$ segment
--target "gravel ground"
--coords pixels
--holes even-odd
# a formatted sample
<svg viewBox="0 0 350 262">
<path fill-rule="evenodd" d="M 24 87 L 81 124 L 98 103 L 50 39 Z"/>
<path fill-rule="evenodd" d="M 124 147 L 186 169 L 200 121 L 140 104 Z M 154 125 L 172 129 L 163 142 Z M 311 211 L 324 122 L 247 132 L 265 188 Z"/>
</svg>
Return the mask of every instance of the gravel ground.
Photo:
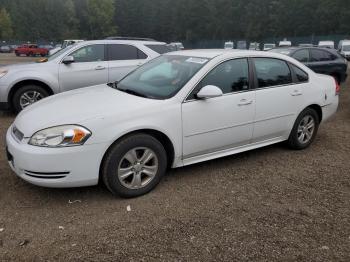
<svg viewBox="0 0 350 262">
<path fill-rule="evenodd" d="M 7 113 L 0 114 L 0 261 L 93 261 L 97 260 L 112 261 L 350 261 L 350 80 L 342 89 L 340 109 L 335 118 L 321 126 L 318 136 L 313 145 L 305 151 L 291 151 L 281 144 L 171 171 L 154 191 L 147 195 L 136 199 L 126 200 L 113 197 L 104 186 L 74 189 L 46 189 L 30 185 L 17 178 L 9 168 L 5 158 L 4 147 L 5 132 L 15 117 Z M 126 211 L 129 205 L 132 211 Z"/>
</svg>

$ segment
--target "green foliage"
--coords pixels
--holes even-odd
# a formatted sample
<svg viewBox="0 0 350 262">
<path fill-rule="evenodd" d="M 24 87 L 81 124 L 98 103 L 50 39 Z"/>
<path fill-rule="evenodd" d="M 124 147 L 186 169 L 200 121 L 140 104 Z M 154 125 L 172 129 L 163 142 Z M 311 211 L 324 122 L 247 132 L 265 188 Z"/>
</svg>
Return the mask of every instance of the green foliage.
<svg viewBox="0 0 350 262">
<path fill-rule="evenodd" d="M 269 37 L 302 36 L 337 34 L 350 34 L 350 1 L 338 0 L 0 0 L 0 8 L 6 8 L 12 21 L 14 37 L 25 40 L 37 40 L 41 39 L 54 40 L 61 40 L 65 38 L 73 38 L 94 39 L 114 35 L 148 37 L 166 41 L 182 40 L 193 41 L 199 40 L 238 39 L 258 40 Z"/>
<path fill-rule="evenodd" d="M 10 39 L 13 35 L 12 22 L 9 14 L 4 7 L 0 11 L 0 38 L 5 39 Z"/>
</svg>

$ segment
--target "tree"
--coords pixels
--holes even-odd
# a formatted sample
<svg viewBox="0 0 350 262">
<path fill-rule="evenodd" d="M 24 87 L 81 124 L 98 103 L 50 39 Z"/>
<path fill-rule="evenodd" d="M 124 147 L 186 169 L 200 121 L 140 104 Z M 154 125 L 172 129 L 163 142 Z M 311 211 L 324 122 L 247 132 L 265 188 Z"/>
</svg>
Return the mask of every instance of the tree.
<svg viewBox="0 0 350 262">
<path fill-rule="evenodd" d="M 0 37 L 3 39 L 11 39 L 13 35 L 12 23 L 11 18 L 9 14 L 5 8 L 2 8 L 0 11 Z"/>
<path fill-rule="evenodd" d="M 113 22 L 114 15 L 115 11 L 114 0 L 87 0 L 86 12 L 88 25 L 88 30 L 89 34 L 88 38 L 92 39 L 96 39 L 101 38 L 115 34 L 117 29 Z"/>
</svg>

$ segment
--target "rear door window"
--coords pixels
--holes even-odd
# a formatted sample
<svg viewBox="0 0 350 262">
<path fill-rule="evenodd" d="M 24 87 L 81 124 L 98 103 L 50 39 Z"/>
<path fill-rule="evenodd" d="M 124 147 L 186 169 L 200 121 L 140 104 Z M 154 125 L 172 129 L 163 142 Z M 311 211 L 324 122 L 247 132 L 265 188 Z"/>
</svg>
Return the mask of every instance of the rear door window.
<svg viewBox="0 0 350 262">
<path fill-rule="evenodd" d="M 254 58 L 255 69 L 258 82 L 258 88 L 263 88 L 275 86 L 291 84 L 292 82 L 292 77 L 291 72 L 288 65 L 285 61 L 277 59 L 269 58 Z"/>
<path fill-rule="evenodd" d="M 308 82 L 309 78 L 308 74 L 304 71 L 298 67 L 292 64 L 291 63 L 291 67 L 294 72 L 294 73 L 296 77 L 296 83 L 301 83 Z"/>
<path fill-rule="evenodd" d="M 330 53 L 326 51 L 314 49 L 312 49 L 311 52 L 311 60 L 312 62 L 316 62 L 331 61 L 335 59 L 336 57 Z"/>
<path fill-rule="evenodd" d="M 108 59 L 109 61 L 120 60 L 129 60 L 146 59 L 147 55 L 136 47 L 130 45 L 118 44 L 111 44 L 109 45 L 108 46 Z"/>
</svg>

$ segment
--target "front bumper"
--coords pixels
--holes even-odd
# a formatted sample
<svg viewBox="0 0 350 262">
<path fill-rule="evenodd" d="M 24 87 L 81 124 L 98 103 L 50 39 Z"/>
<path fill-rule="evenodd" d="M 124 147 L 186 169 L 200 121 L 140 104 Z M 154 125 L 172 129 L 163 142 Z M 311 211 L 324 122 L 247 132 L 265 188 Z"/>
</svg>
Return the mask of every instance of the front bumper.
<svg viewBox="0 0 350 262">
<path fill-rule="evenodd" d="M 12 134 L 12 127 L 9 127 L 6 137 L 8 162 L 12 170 L 22 179 L 32 184 L 40 186 L 57 188 L 74 187 L 90 186 L 98 184 L 100 166 L 105 150 L 105 144 L 100 144 L 87 145 L 65 148 L 45 148 L 28 145 L 28 139 L 23 139 L 22 143 L 15 139 Z"/>
</svg>

